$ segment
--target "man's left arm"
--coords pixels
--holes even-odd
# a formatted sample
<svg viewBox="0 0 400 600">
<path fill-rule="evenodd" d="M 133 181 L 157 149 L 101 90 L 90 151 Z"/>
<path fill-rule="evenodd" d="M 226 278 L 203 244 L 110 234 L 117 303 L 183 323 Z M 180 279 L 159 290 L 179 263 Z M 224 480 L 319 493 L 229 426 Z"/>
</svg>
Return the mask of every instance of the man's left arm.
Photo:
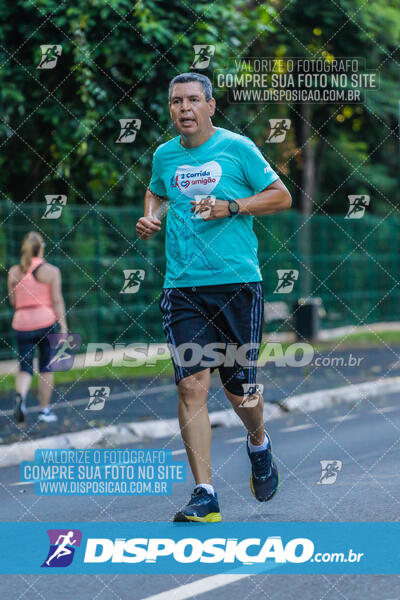
<svg viewBox="0 0 400 600">
<path fill-rule="evenodd" d="M 239 214 L 244 214 L 256 216 L 261 216 L 273 214 L 290 208 L 292 204 L 292 199 L 289 191 L 280 179 L 276 179 L 272 184 L 262 191 L 254 195 L 247 198 L 236 200 L 236 201 L 239 206 Z"/>
<path fill-rule="evenodd" d="M 260 216 L 270 215 L 290 208 L 292 204 L 292 199 L 289 191 L 279 178 L 265 189 L 258 193 L 249 197 L 235 200 L 239 209 L 237 214 Z M 229 209 L 229 201 L 217 200 L 211 207 L 210 214 L 204 220 L 212 220 L 231 216 Z M 210 202 L 207 198 L 201 201 L 200 206 L 196 206 L 193 200 L 192 212 L 196 211 L 199 213 L 210 209 Z"/>
<path fill-rule="evenodd" d="M 244 215 L 261 216 L 273 214 L 287 209 L 291 207 L 292 202 L 290 193 L 277 174 L 271 167 L 257 146 L 248 138 L 242 136 L 232 143 L 232 151 L 238 159 L 243 180 L 247 185 L 248 191 L 253 191 L 253 195 L 243 198 L 231 198 L 237 205 L 236 207 L 231 201 L 231 211 L 229 211 L 229 202 L 217 199 L 211 209 L 211 214 L 203 220 L 210 220 L 234 216 L 235 214 Z M 210 202 L 204 201 L 196 208 L 200 215 Z"/>
</svg>

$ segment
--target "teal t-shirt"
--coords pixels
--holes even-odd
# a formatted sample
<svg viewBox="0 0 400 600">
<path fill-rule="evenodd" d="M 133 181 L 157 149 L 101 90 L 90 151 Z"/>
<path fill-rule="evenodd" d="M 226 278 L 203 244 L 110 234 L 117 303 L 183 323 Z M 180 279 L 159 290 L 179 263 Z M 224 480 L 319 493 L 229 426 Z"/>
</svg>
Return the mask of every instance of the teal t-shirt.
<svg viewBox="0 0 400 600">
<path fill-rule="evenodd" d="M 154 154 L 150 190 L 157 195 L 167 197 L 169 201 L 166 228 L 166 271 L 164 287 L 169 288 L 249 282 L 256 282 L 262 279 L 257 256 L 258 242 L 253 230 L 253 217 L 249 215 L 240 215 L 209 221 L 192 217 L 190 201 L 199 195 L 214 195 L 217 199 L 231 201 L 251 196 L 263 190 L 279 178 L 254 143 L 249 138 L 218 127 L 216 131 L 203 145 L 190 149 L 180 145 L 180 135 L 159 146 Z"/>
</svg>

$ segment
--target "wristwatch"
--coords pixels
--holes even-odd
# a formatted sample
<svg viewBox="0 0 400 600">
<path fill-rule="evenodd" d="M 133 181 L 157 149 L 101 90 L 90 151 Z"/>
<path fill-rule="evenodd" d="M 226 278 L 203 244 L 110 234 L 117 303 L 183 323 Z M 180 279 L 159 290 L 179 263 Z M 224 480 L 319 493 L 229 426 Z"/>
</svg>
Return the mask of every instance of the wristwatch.
<svg viewBox="0 0 400 600">
<path fill-rule="evenodd" d="M 229 202 L 228 209 L 230 214 L 229 215 L 231 218 L 239 213 L 240 207 L 238 203 L 235 201 L 231 201 L 233 202 Z"/>
</svg>

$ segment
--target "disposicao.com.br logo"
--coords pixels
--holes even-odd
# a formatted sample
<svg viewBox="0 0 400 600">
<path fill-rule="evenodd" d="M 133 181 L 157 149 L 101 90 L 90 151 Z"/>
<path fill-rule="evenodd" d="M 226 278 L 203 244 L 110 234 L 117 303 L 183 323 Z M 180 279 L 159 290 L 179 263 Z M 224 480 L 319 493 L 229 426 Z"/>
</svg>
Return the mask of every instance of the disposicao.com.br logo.
<svg viewBox="0 0 400 600">
<path fill-rule="evenodd" d="M 192 537 L 176 540 L 169 538 L 118 538 L 113 540 L 106 538 L 88 538 L 84 558 L 84 563 L 105 563 L 110 561 L 114 563 L 160 563 L 167 557 L 181 564 L 196 563 L 240 563 L 244 565 L 261 564 L 270 561 L 278 564 L 291 563 L 296 564 L 308 562 L 359 562 L 364 553 L 356 553 L 351 549 L 346 552 L 320 552 L 316 553 L 313 541 L 307 538 L 294 538 L 284 544 L 280 536 L 270 536 L 265 539 L 259 538 L 247 538 L 240 540 L 232 538 L 215 537 L 202 540 Z"/>
</svg>

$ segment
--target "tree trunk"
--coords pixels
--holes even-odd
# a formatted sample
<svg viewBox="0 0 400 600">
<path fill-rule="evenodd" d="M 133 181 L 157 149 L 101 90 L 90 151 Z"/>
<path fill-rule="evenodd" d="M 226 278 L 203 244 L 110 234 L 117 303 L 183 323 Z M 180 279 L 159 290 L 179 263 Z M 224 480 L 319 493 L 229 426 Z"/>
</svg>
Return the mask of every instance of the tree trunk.
<svg viewBox="0 0 400 600">
<path fill-rule="evenodd" d="M 311 127 L 312 109 L 310 104 L 301 104 L 300 109 L 302 121 L 300 131 L 300 143 L 302 150 L 303 164 L 301 181 L 300 202 L 299 210 L 302 217 L 301 226 L 299 233 L 299 250 L 301 262 L 301 269 L 299 275 L 301 297 L 306 298 L 311 295 L 312 287 L 311 256 L 312 256 L 311 223 L 310 216 L 312 212 L 315 193 L 316 183 L 315 148 L 315 141 L 310 139 L 313 135 L 313 131 Z"/>
</svg>

